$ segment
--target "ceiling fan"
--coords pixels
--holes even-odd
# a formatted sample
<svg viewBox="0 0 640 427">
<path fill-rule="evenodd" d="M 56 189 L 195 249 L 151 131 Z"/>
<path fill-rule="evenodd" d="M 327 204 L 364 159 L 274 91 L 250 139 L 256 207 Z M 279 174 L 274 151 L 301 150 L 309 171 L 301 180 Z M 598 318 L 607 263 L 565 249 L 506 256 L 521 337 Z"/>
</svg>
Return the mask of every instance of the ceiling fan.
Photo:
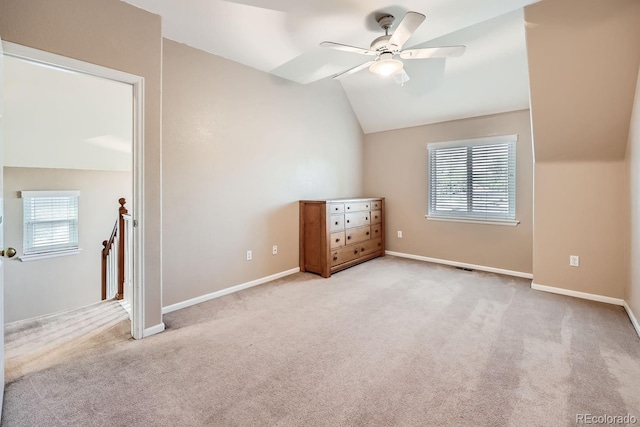
<svg viewBox="0 0 640 427">
<path fill-rule="evenodd" d="M 373 40 L 369 49 L 362 48 L 326 41 L 322 42 L 319 46 L 371 56 L 376 58 L 338 74 L 333 78 L 339 78 L 356 73 L 368 67 L 372 73 L 385 77 L 394 76 L 397 82 L 403 84 L 409 80 L 402 61 L 393 58 L 398 55 L 405 60 L 461 56 L 465 52 L 466 46 L 454 46 L 412 49 L 402 50 L 403 46 L 425 19 L 425 15 L 411 11 L 406 13 L 404 17 L 393 33 L 389 36 L 389 30 L 395 19 L 393 15 L 385 15 L 376 20 L 386 34 Z"/>
</svg>

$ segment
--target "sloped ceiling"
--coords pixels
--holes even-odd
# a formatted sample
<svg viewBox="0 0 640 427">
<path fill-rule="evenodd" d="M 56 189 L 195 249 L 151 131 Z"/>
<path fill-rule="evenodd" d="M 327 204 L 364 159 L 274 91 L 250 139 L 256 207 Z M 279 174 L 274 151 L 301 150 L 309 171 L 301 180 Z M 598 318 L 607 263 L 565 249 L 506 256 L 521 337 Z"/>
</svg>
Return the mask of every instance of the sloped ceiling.
<svg viewBox="0 0 640 427">
<path fill-rule="evenodd" d="M 319 47 L 319 43 L 326 40 L 367 48 L 373 39 L 384 34 L 375 19 L 381 12 L 396 16 L 396 26 L 408 10 L 424 13 L 428 17 L 406 44 L 405 48 L 464 44 L 468 48 L 463 57 L 405 61 L 405 67 L 411 79 L 402 87 L 390 79 L 382 79 L 365 70 L 340 80 L 365 133 L 375 132 L 481 115 L 529 108 L 526 48 L 524 34 L 523 7 L 538 0 L 402 0 L 391 2 L 384 0 L 311 0 L 300 2 L 285 0 L 193 0 L 185 3 L 168 0 L 125 0 L 129 3 L 162 16 L 164 37 L 183 43 L 298 83 L 309 84 L 319 79 L 327 78 L 369 60 L 362 56 Z"/>
<path fill-rule="evenodd" d="M 541 2 L 526 8 L 526 27 L 531 85 L 531 107 L 536 162 L 557 161 L 608 161 L 624 159 L 640 58 L 640 0 L 558 0 Z"/>
</svg>

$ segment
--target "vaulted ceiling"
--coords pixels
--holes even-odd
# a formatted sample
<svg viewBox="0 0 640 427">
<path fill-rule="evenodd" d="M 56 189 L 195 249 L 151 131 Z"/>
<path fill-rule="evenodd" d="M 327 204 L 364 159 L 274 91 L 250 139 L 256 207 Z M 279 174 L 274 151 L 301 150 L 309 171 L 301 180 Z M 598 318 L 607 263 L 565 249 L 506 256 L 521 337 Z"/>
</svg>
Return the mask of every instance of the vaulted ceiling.
<svg viewBox="0 0 640 427">
<path fill-rule="evenodd" d="M 125 0 L 129 3 L 162 16 L 163 36 L 283 78 L 305 84 L 327 78 L 367 61 L 369 57 L 319 47 L 319 43 L 326 40 L 368 49 L 374 39 L 384 34 L 375 19 L 383 13 L 396 17 L 392 32 L 408 11 L 417 11 L 427 17 L 407 42 L 404 48 L 466 45 L 464 56 L 449 58 L 416 59 L 403 61 L 410 80 L 401 86 L 392 79 L 379 77 L 366 70 L 339 79 L 365 133 L 381 131 L 520 109 L 529 108 L 529 88 L 523 7 L 538 0 L 423 0 L 308 0 L 303 2 L 286 0 L 194 0 L 185 3 L 168 0 Z"/>
</svg>

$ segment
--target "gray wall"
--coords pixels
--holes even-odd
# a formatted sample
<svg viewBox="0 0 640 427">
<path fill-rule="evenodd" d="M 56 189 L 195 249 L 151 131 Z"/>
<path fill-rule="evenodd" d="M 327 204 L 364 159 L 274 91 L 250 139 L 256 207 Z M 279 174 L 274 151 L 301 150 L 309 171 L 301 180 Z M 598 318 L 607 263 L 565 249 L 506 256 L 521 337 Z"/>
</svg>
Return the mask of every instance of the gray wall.
<svg viewBox="0 0 640 427">
<path fill-rule="evenodd" d="M 235 285 L 298 267 L 298 199 L 360 196 L 362 188 L 362 131 L 339 83 L 330 80 L 308 85 L 296 84 L 169 40 L 164 40 L 163 63 L 163 307 Z M 246 262 L 246 252 L 253 250 L 253 261 Z M 278 245 L 279 255 L 271 255 L 272 245 Z"/>
<path fill-rule="evenodd" d="M 82 251 L 76 255 L 22 262 L 14 258 L 5 262 L 5 321 L 10 322 L 82 306 L 101 301 L 101 257 L 102 241 L 108 239 L 117 216 L 118 198 L 124 197 L 130 200 L 132 184 L 131 172 L 5 167 L 4 172 L 4 228 L 6 245 L 14 247 L 21 256 L 23 243 L 22 200 L 17 197 L 17 192 L 23 190 L 79 190 L 79 245 Z"/>
</svg>

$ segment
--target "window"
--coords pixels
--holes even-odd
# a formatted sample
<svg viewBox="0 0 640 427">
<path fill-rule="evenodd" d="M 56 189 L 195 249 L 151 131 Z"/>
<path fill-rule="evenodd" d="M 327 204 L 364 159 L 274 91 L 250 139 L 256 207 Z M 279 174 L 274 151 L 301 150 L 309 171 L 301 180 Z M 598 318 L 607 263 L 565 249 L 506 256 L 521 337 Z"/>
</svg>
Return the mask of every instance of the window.
<svg viewBox="0 0 640 427">
<path fill-rule="evenodd" d="M 25 256 L 34 256 L 60 254 L 78 250 L 78 205 L 79 191 L 22 191 L 21 196 L 23 200 L 23 252 Z"/>
<path fill-rule="evenodd" d="M 516 147 L 517 135 L 509 135 L 461 141 L 456 141 L 428 144 L 428 219 L 477 221 L 516 225 L 515 216 L 516 182 Z"/>
</svg>

